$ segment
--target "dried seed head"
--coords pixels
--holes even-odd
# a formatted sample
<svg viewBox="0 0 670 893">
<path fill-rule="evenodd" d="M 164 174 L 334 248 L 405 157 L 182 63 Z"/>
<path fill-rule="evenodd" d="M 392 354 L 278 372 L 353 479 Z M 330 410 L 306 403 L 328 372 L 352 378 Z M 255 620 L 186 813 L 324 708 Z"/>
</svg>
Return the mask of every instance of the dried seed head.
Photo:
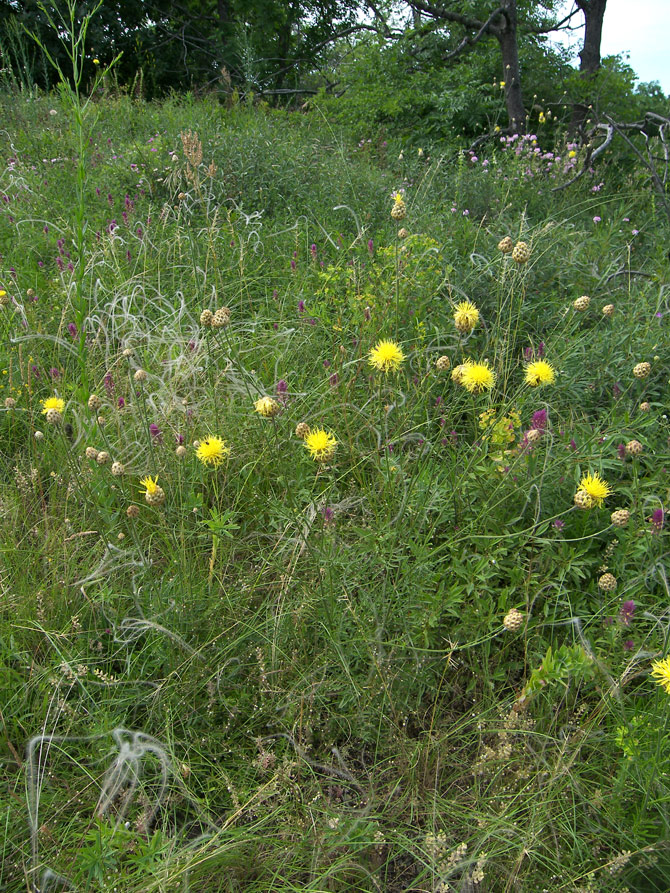
<svg viewBox="0 0 670 893">
<path fill-rule="evenodd" d="M 513 241 L 509 236 L 505 236 L 498 244 L 498 248 L 503 254 L 507 254 L 512 253 L 514 249 L 514 245 Z"/>
<path fill-rule="evenodd" d="M 134 374 L 134 380 L 138 382 L 143 382 L 147 380 L 147 375 L 146 371 L 142 369 L 138 369 Z"/>
<path fill-rule="evenodd" d="M 602 312 L 605 317 L 612 317 L 615 311 L 615 306 L 612 304 L 607 304 L 602 308 Z"/>
<path fill-rule="evenodd" d="M 96 460 L 99 465 L 104 465 L 110 462 L 110 456 L 108 452 L 104 451 L 100 451 L 97 455 Z"/>
<path fill-rule="evenodd" d="M 127 518 L 135 518 L 139 515 L 140 511 L 139 506 L 135 505 L 136 504 L 132 504 L 127 507 L 126 512 Z"/>
<path fill-rule="evenodd" d="M 642 379 L 648 377 L 651 371 L 651 364 L 648 362 L 641 362 L 636 365 L 633 370 L 633 374 L 635 378 Z"/>
<path fill-rule="evenodd" d="M 4 404 L 5 408 L 9 410 L 14 408 L 16 405 L 16 401 L 14 398 L 10 397 L 6 397 L 4 401 Z"/>
<path fill-rule="evenodd" d="M 88 400 L 88 407 L 92 412 L 96 412 L 102 407 L 102 402 L 100 398 L 95 394 L 91 394 Z"/>
<path fill-rule="evenodd" d="M 598 587 L 605 592 L 613 592 L 617 587 L 617 579 L 609 572 L 602 575 L 598 580 Z"/>
<path fill-rule="evenodd" d="M 62 421 L 62 414 L 58 410 L 54 409 L 49 409 L 46 413 L 46 421 L 50 424 L 55 425 L 59 425 Z"/>
<path fill-rule="evenodd" d="M 175 453 L 178 458 L 184 458 L 187 454 L 187 450 L 185 446 L 181 445 L 180 445 L 176 448 Z"/>
<path fill-rule="evenodd" d="M 518 241 L 514 247 L 512 253 L 512 258 L 516 263 L 521 264 L 527 263 L 531 255 L 530 248 L 526 242 Z"/>
<path fill-rule="evenodd" d="M 213 315 L 211 321 L 211 326 L 214 328 L 226 327 L 230 322 L 230 312 L 228 308 L 222 307 L 217 310 Z"/>
<path fill-rule="evenodd" d="M 537 443 L 542 437 L 542 430 L 538 429 L 531 429 L 527 431 L 525 436 L 527 443 L 532 444 Z"/>
<path fill-rule="evenodd" d="M 116 460 L 111 467 L 111 471 L 112 475 L 116 476 L 120 476 L 124 474 L 125 470 L 124 465 Z"/>
<path fill-rule="evenodd" d="M 645 413 L 650 411 L 651 407 L 650 403 L 646 401 L 641 402 L 639 408 L 640 411 Z"/>
<path fill-rule="evenodd" d="M 622 527 L 626 526 L 630 519 L 630 512 L 626 509 L 619 509 L 612 512 L 611 517 L 611 521 L 613 525 L 618 527 Z"/>
<path fill-rule="evenodd" d="M 398 231 L 397 235 L 398 239 L 404 240 L 405 239 L 410 235 L 409 231 L 405 228 L 403 227 Z"/>
<path fill-rule="evenodd" d="M 201 325 L 206 326 L 211 325 L 213 317 L 212 311 L 208 309 L 204 309 L 200 316 L 200 321 Z"/>
<path fill-rule="evenodd" d="M 637 440 L 632 440 L 625 444 L 625 454 L 628 456 L 638 456 L 642 454 L 643 450 L 643 445 Z"/>
<path fill-rule="evenodd" d="M 134 351 L 130 348 L 125 348 L 122 352 L 122 356 L 128 358 L 132 357 Z"/>
<path fill-rule="evenodd" d="M 5 306 L 9 305 L 10 301 L 10 296 L 4 290 L 0 289 L 0 306 Z"/>
<path fill-rule="evenodd" d="M 436 362 L 436 366 L 437 370 L 441 372 L 445 372 L 449 370 L 451 365 L 450 359 L 447 355 L 443 355 L 438 358 Z"/>
<path fill-rule="evenodd" d="M 399 222 L 405 218 L 407 211 L 405 201 L 400 194 L 396 194 L 391 212 L 392 219 Z"/>
<path fill-rule="evenodd" d="M 95 448 L 91 446 L 86 448 L 85 453 L 86 458 L 90 460 L 96 460 L 98 456 L 99 451 Z"/>
<path fill-rule="evenodd" d="M 509 611 L 505 616 L 503 620 L 503 626 L 509 631 L 514 632 L 520 629 L 524 621 L 524 616 L 521 612 L 514 608 Z"/>
<path fill-rule="evenodd" d="M 100 427 L 104 426 L 106 421 L 104 416 L 100 415 L 97 418 L 97 422 Z"/>
<path fill-rule="evenodd" d="M 310 433 L 310 428 L 308 424 L 304 422 L 299 422 L 295 429 L 295 434 L 297 438 L 304 440 Z"/>
<path fill-rule="evenodd" d="M 579 312 L 583 312 L 587 310 L 590 304 L 590 300 L 591 300 L 589 296 L 584 295 L 574 300 L 573 305 L 574 309 Z"/>
</svg>

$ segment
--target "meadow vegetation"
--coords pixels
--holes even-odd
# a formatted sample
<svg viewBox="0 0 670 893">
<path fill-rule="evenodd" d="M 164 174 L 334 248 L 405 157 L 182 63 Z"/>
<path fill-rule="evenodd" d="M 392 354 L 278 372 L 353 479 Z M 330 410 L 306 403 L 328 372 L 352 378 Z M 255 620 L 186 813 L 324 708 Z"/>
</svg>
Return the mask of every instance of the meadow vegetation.
<svg viewBox="0 0 670 893">
<path fill-rule="evenodd" d="M 670 591 L 667 576 L 669 227 L 646 169 L 633 154 L 605 157 L 571 187 L 586 150 L 557 132 L 497 137 L 476 150 L 337 128 L 316 99 L 305 114 L 187 96 L 149 105 L 109 89 L 93 98 L 12 90 L 2 94 L 0 345 L 0 722 L 0 888 L 9 891 L 410 891 L 667 891 L 670 772 Z"/>
</svg>

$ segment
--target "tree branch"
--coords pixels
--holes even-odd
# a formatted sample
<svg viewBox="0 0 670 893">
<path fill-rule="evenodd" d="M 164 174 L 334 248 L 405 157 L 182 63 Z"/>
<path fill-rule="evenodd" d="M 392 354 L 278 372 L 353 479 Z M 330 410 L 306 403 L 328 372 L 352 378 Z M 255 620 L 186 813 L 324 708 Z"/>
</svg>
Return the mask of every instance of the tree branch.
<svg viewBox="0 0 670 893">
<path fill-rule="evenodd" d="M 487 24 L 478 19 L 465 15 L 437 6 L 424 0 L 410 0 L 410 6 L 420 11 L 425 13 L 435 19 L 453 22 L 461 25 L 472 30 L 478 30 Z M 490 34 L 499 29 L 494 29 L 490 27 Z"/>
<path fill-rule="evenodd" d="M 498 7 L 489 17 L 474 36 L 466 35 L 458 46 L 443 57 L 445 61 L 453 58 L 459 55 L 468 47 L 472 47 L 483 37 L 491 33 L 489 28 L 495 18 L 504 13 L 503 7 Z"/>
</svg>

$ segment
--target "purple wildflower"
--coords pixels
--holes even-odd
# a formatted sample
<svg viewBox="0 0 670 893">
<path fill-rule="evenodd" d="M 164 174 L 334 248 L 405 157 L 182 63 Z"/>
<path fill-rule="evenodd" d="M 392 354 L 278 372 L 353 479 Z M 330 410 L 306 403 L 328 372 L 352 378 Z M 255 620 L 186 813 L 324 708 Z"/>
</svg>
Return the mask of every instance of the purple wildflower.
<svg viewBox="0 0 670 893">
<path fill-rule="evenodd" d="M 159 442 L 162 442 L 162 434 L 160 428 L 154 423 L 149 424 L 149 429 L 151 436 Z"/>
<path fill-rule="evenodd" d="M 123 396 L 119 397 L 117 402 L 119 410 L 125 407 L 125 401 L 123 397 L 121 397 Z"/>
<path fill-rule="evenodd" d="M 561 530 L 565 527 L 565 522 L 561 519 L 556 519 L 553 523 L 553 527 L 557 530 Z"/>
<path fill-rule="evenodd" d="M 78 330 L 76 324 L 72 322 L 68 324 L 68 331 L 71 337 L 74 339 L 76 338 L 78 334 Z"/>
<path fill-rule="evenodd" d="M 635 611 L 635 604 L 633 600 L 627 600 L 621 606 L 619 614 L 619 621 L 625 626 L 629 626 L 633 618 Z"/>
<path fill-rule="evenodd" d="M 531 421 L 532 428 L 540 430 L 545 430 L 547 426 L 548 420 L 547 409 L 542 409 L 533 413 Z"/>
<path fill-rule="evenodd" d="M 649 520 L 652 526 L 652 532 L 660 532 L 664 525 L 664 512 L 663 508 L 657 508 L 652 514 Z"/>
<path fill-rule="evenodd" d="M 276 391 L 278 395 L 283 395 L 287 394 L 288 390 L 288 383 L 283 379 L 278 381 L 276 387 Z"/>
<path fill-rule="evenodd" d="M 339 376 L 337 372 L 334 372 L 330 377 L 329 382 L 332 387 L 336 387 L 339 382 Z"/>
</svg>

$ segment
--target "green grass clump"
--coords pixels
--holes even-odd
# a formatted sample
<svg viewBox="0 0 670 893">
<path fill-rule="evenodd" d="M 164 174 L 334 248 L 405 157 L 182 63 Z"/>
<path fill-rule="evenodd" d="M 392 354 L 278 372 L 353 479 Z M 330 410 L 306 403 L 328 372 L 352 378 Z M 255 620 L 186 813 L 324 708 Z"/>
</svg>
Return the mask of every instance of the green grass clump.
<svg viewBox="0 0 670 893">
<path fill-rule="evenodd" d="M 78 199 L 74 172 L 82 169 L 69 113 L 56 99 L 5 96 L 0 104 L 14 110 L 13 130 L 4 132 L 0 376 L 2 740 L 2 889 L 274 891 L 617 891 L 667 888 L 668 694 L 649 673 L 668 653 L 667 506 L 667 232 L 630 183 L 550 191 L 571 179 L 573 166 L 533 162 L 533 146 L 456 160 L 433 153 L 377 165 L 309 118 L 183 100 L 148 106 L 122 97 L 98 98 L 86 120 L 85 179 Z M 468 300 L 479 312 L 474 325 L 454 325 L 456 306 Z M 529 245 L 529 259 L 497 248 L 504 236 Z M 405 219 L 391 219 L 394 191 L 402 190 Z M 529 384 L 528 365 L 540 362 L 544 384 Z M 369 361 L 381 340 L 388 365 Z M 592 476 L 607 482 L 602 502 Z M 573 500 L 587 486 L 586 508 Z"/>
</svg>

